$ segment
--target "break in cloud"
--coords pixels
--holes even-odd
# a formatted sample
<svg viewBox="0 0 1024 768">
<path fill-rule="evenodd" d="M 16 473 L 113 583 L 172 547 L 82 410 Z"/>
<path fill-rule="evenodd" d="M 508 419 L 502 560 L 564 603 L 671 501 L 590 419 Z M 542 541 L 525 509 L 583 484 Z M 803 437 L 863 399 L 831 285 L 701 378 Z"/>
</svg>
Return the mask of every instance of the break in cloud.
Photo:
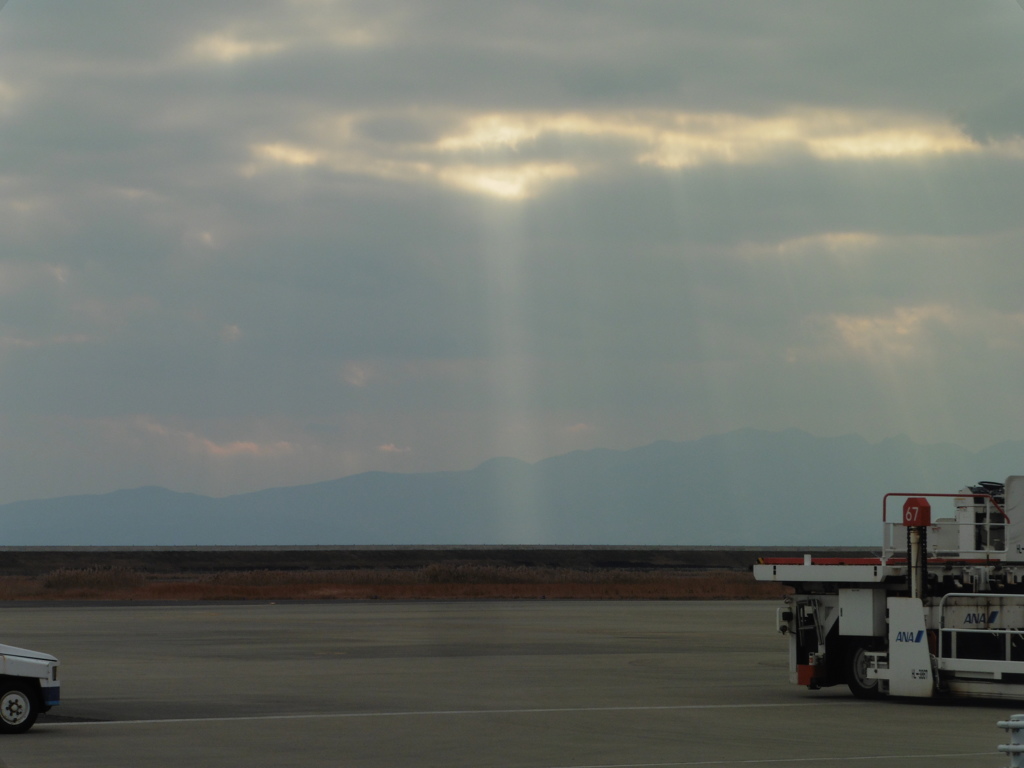
<svg viewBox="0 0 1024 768">
<path fill-rule="evenodd" d="M 579 448 L 624 447 L 748 427 L 956 442 L 975 449 L 1021 436 L 1024 328 L 1019 200 L 1024 196 L 1024 13 L 1015 2 L 693 3 L 250 0 L 188 4 L 12 2 L 0 18 L 0 502 L 149 484 L 216 494 L 319 480 L 371 469 L 410 471 L 466 468 L 498 454 L 534 459 Z"/>
</svg>

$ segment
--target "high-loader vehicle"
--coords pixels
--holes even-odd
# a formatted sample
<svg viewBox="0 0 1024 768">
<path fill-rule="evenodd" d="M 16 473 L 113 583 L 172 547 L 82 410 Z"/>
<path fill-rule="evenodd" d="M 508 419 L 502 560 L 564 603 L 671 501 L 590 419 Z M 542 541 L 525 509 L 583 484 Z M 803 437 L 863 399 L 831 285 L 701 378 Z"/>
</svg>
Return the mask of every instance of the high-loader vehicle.
<svg viewBox="0 0 1024 768">
<path fill-rule="evenodd" d="M 844 684 L 858 697 L 900 696 L 905 697 L 961 696 L 1024 699 L 1024 476 L 1010 476 L 1004 483 L 983 482 L 952 493 L 887 493 L 882 502 L 883 544 L 880 556 L 842 557 L 762 558 L 753 568 L 757 580 L 780 582 L 795 588 L 777 613 L 778 631 L 788 636 L 790 681 L 813 689 Z"/>
<path fill-rule="evenodd" d="M 38 715 L 60 703 L 60 684 L 58 680 L 58 660 L 51 655 L 7 645 L 0 644 L 0 733 L 21 733 L 29 730 L 35 722 Z"/>
</svg>

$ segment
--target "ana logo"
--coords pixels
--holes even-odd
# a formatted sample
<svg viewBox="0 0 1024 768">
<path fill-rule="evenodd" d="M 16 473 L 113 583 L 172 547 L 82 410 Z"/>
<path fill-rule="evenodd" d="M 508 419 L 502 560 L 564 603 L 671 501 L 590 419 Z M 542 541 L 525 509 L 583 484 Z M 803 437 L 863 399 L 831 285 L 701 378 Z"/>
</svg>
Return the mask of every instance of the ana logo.
<svg viewBox="0 0 1024 768">
<path fill-rule="evenodd" d="M 917 643 L 921 642 L 925 633 L 923 629 L 916 632 L 910 631 L 898 631 L 896 638 L 896 642 L 904 642 Z"/>
<path fill-rule="evenodd" d="M 965 618 L 964 623 L 967 625 L 987 625 L 995 623 L 999 612 L 998 610 L 994 610 L 990 614 L 986 615 L 985 613 L 968 613 Z"/>
</svg>

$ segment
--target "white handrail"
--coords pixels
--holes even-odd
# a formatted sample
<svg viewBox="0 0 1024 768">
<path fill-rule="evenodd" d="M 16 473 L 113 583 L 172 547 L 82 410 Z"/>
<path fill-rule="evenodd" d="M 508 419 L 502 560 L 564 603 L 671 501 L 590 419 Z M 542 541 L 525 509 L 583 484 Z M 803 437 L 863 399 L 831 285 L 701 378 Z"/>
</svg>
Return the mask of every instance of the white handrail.
<svg viewBox="0 0 1024 768">
<path fill-rule="evenodd" d="M 962 628 L 958 627 L 946 627 L 946 601 L 950 598 L 967 598 L 977 601 L 980 596 L 984 595 L 986 604 L 997 603 L 1002 605 L 1004 601 L 1015 601 L 1024 604 L 1024 595 L 972 593 L 948 593 L 939 600 L 939 621 L 937 654 L 939 659 L 946 658 L 960 658 L 956 654 L 956 635 L 961 633 L 968 634 L 981 634 L 1010 636 L 1015 635 L 1024 636 L 1024 628 L 1018 627 Z M 951 655 L 947 657 L 943 655 L 944 645 L 944 639 L 947 634 L 951 636 Z M 1010 647 L 1007 642 L 1004 661 L 1010 662 Z"/>
</svg>

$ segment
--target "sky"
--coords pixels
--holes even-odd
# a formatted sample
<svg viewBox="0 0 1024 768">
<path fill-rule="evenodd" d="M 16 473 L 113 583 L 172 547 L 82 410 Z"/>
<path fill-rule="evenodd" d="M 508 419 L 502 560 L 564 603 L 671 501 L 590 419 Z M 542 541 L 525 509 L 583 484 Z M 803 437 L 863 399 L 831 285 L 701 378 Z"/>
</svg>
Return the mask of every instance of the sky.
<svg viewBox="0 0 1024 768">
<path fill-rule="evenodd" d="M 218 496 L 373 471 L 415 472 L 468 469 L 496 455 L 533 461 L 579 449 L 627 448 L 748 428 L 955 443 L 975 450 L 1024 437 L 1024 9 L 1013 0 L 863 0 L 859 2 L 620 0 L 207 0 L 203 2 L 10 0 L 0 13 L 0 502 L 153 485 Z"/>
</svg>

